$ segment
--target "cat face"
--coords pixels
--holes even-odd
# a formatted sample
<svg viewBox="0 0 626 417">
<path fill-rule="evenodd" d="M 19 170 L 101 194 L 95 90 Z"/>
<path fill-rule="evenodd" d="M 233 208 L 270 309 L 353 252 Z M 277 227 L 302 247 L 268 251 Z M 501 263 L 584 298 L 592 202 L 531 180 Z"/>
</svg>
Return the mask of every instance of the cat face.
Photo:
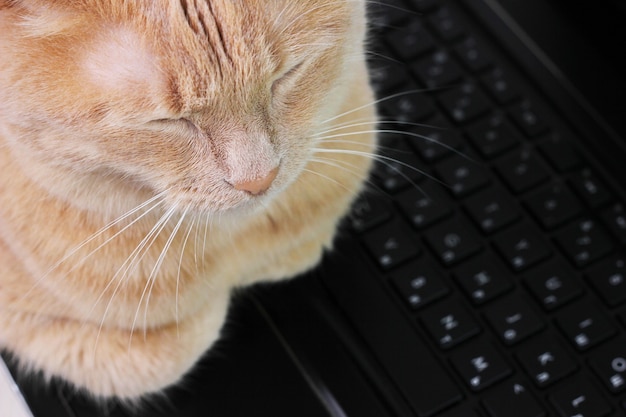
<svg viewBox="0 0 626 417">
<path fill-rule="evenodd" d="M 25 164 L 59 167 L 79 177 L 87 176 L 121 182 L 129 187 L 163 194 L 170 205 L 197 211 L 226 212 L 261 206 L 295 180 L 307 162 L 316 143 L 316 136 L 341 93 L 351 50 L 360 48 L 361 3 L 349 0 L 231 0 L 71 1 L 0 0 L 0 54 L 8 64 L 0 69 L 0 124 L 16 154 L 29 156 Z M 56 181 L 39 178 L 43 186 L 63 195 Z"/>
</svg>

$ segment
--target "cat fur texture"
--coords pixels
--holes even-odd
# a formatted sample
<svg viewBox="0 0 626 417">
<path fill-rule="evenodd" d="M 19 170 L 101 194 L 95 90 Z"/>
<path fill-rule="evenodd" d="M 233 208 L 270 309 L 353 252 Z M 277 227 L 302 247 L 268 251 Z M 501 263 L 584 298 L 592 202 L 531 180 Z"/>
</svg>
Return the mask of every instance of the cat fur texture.
<svg viewBox="0 0 626 417">
<path fill-rule="evenodd" d="M 233 288 L 290 277 L 314 266 L 332 242 L 338 222 L 364 184 L 375 145 L 373 100 L 364 60 L 365 2 L 357 0 L 130 0 L 0 0 L 0 270 L 0 347 L 11 353 L 23 369 L 42 372 L 47 377 L 59 377 L 96 396 L 135 399 L 177 383 L 219 336 Z"/>
</svg>

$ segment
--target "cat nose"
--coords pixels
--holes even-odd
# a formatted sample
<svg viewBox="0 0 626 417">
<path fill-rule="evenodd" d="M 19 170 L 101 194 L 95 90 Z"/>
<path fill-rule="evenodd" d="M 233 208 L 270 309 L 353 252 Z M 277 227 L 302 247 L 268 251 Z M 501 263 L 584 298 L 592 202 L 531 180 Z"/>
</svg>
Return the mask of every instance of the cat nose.
<svg viewBox="0 0 626 417">
<path fill-rule="evenodd" d="M 230 183 L 236 190 L 243 191 L 247 192 L 253 195 L 258 195 L 268 190 L 278 173 L 278 166 L 270 171 L 264 176 L 252 180 L 240 182 Z"/>
</svg>

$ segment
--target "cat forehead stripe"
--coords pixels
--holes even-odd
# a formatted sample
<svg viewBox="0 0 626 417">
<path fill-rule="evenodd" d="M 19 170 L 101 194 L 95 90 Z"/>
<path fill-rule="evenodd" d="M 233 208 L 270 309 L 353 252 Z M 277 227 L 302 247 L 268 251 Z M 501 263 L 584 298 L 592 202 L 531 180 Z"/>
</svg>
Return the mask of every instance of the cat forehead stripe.
<svg viewBox="0 0 626 417">
<path fill-rule="evenodd" d="M 192 30 L 198 35 L 207 39 L 215 54 L 222 54 L 232 63 L 233 59 L 230 54 L 228 44 L 226 40 L 223 23 L 216 14 L 214 7 L 211 2 L 202 1 L 199 5 L 195 0 L 181 0 L 180 3 L 186 20 Z"/>
</svg>

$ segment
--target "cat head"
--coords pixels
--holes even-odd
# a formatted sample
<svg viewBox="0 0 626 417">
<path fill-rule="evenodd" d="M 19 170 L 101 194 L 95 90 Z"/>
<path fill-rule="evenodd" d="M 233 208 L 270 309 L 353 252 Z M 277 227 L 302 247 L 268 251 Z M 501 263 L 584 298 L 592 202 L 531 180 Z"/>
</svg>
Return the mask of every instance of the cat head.
<svg viewBox="0 0 626 417">
<path fill-rule="evenodd" d="M 349 74 L 350 60 L 359 55 L 364 30 L 363 1 L 350 0 L 147 0 L 135 1 L 61 0 L 53 2 L 36 0 L 0 0 L 0 55 L 5 63 L 0 68 L 0 135 L 25 166 L 55 167 L 78 178 L 102 178 L 156 194 L 162 193 L 170 204 L 193 210 L 220 212 L 256 205 L 286 188 L 302 171 L 315 145 L 316 135 L 340 104 Z M 44 175 L 37 179 L 45 187 L 63 196 L 69 183 Z"/>
</svg>

